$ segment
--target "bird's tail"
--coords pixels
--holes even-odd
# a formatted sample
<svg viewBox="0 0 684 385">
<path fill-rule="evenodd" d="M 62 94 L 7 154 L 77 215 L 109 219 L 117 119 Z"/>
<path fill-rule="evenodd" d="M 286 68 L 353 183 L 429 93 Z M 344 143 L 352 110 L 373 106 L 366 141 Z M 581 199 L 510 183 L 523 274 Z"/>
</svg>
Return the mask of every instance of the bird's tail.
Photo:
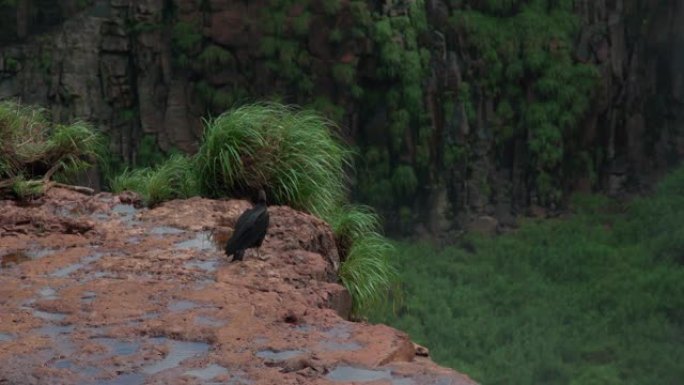
<svg viewBox="0 0 684 385">
<path fill-rule="evenodd" d="M 234 256 L 231 262 L 240 261 L 242 261 L 244 256 L 245 250 L 239 250 L 234 253 Z"/>
</svg>

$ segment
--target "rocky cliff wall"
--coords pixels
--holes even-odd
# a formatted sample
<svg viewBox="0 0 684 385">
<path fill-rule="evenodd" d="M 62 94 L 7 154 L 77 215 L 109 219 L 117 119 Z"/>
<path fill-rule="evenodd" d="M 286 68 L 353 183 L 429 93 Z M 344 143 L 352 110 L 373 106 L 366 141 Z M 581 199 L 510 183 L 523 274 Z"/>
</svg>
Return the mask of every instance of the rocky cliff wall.
<svg viewBox="0 0 684 385">
<path fill-rule="evenodd" d="M 619 0 L 549 2 L 535 9 L 515 1 L 497 8 L 492 2 L 434 0 L 378 2 L 358 1 L 244 1 L 100 0 L 75 3 L 23 0 L 15 10 L 17 22 L 6 24 L 0 52 L 0 98 L 13 97 L 47 106 L 58 120 L 81 118 L 94 122 L 111 137 L 111 148 L 130 164 L 138 163 L 142 138 L 150 138 L 164 150 L 174 147 L 193 152 L 201 135 L 201 118 L 243 102 L 267 98 L 314 106 L 340 122 L 347 139 L 360 147 L 363 159 L 358 166 L 356 191 L 360 198 L 382 208 L 394 230 L 412 232 L 421 227 L 433 233 L 445 233 L 470 223 L 486 232 L 514 222 L 514 215 L 561 208 L 570 190 L 618 192 L 643 188 L 684 154 L 682 105 L 684 52 L 684 7 L 679 1 Z M 550 25 L 520 24 L 532 31 L 516 40 L 501 37 L 488 23 L 526 23 L 525 12 L 531 10 L 551 21 Z M 534 62 L 538 52 L 545 54 L 548 66 Z M 513 43 L 521 52 L 509 53 Z M 540 108 L 546 116 L 533 116 Z"/>
</svg>

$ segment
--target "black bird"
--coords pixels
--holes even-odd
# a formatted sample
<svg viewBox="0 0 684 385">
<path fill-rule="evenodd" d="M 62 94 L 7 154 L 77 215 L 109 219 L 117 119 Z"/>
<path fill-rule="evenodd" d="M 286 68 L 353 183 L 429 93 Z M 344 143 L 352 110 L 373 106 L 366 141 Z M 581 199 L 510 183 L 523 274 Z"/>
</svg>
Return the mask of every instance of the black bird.
<svg viewBox="0 0 684 385">
<path fill-rule="evenodd" d="M 266 196 L 264 190 L 260 190 L 258 199 L 256 205 L 252 208 L 247 210 L 241 214 L 236 223 L 233 234 L 226 244 L 225 251 L 227 256 L 235 255 L 232 261 L 242 261 L 243 259 L 245 250 L 251 248 L 257 247 L 257 253 L 259 256 L 259 248 L 263 242 L 269 225 L 269 215 L 267 209 Z"/>
</svg>

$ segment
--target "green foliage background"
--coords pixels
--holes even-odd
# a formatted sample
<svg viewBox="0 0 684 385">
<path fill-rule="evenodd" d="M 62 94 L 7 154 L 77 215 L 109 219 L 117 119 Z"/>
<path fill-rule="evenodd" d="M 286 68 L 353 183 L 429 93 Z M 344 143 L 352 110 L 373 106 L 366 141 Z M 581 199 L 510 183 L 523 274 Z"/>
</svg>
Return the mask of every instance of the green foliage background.
<svg viewBox="0 0 684 385">
<path fill-rule="evenodd" d="M 534 184 L 543 204 L 561 201 L 563 171 L 570 172 L 563 163 L 565 156 L 581 156 L 582 154 L 568 153 L 569 143 L 577 137 L 577 126 L 589 106 L 598 78 L 598 72 L 592 65 L 576 62 L 573 58 L 574 42 L 580 27 L 579 17 L 573 13 L 574 2 L 570 0 L 494 1 L 463 1 L 464 8 L 452 14 L 452 24 L 468 37 L 463 51 L 471 50 L 478 59 L 473 67 L 472 84 L 481 95 L 496 100 L 495 110 L 496 118 L 492 133 L 500 144 L 514 137 L 524 137 L 529 154 L 529 168 L 533 170 Z M 473 7 L 465 7 L 466 3 Z"/>
<path fill-rule="evenodd" d="M 573 385 L 596 384 L 679 384 L 684 375 L 684 169 L 680 168 L 661 183 L 655 196 L 637 199 L 626 206 L 599 196 L 577 196 L 574 200 L 575 213 L 569 218 L 527 222 L 515 233 L 493 239 L 472 236 L 463 240 L 460 247 L 437 248 L 427 244 L 401 242 L 397 244 L 396 264 L 405 293 L 404 301 L 396 312 L 386 308 L 374 314 L 373 319 L 409 332 L 414 340 L 429 347 L 435 361 L 468 374 L 483 384 L 562 384 Z"/>
</svg>

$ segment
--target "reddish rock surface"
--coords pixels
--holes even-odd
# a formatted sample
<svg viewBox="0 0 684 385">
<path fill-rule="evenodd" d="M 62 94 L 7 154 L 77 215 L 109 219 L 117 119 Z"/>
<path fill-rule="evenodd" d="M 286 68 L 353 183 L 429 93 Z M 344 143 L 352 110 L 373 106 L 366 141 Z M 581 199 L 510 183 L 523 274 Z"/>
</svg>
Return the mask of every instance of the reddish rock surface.
<svg viewBox="0 0 684 385">
<path fill-rule="evenodd" d="M 348 293 L 335 279 L 339 259 L 330 230 L 320 220 L 286 207 L 270 207 L 271 226 L 260 256 L 249 250 L 244 261 L 231 264 L 212 240 L 225 241 L 237 216 L 250 205 L 244 201 L 216 201 L 198 198 L 169 202 L 149 211 L 121 203 L 130 199 L 106 194 L 88 197 L 65 190 L 52 189 L 42 202 L 24 208 L 11 201 L 0 201 L 0 384 L 339 384 L 350 383 L 406 385 L 415 384 L 475 384 L 465 376 L 438 366 L 423 356 L 428 351 L 413 344 L 406 334 L 386 326 L 346 321 L 350 305 Z"/>
</svg>

